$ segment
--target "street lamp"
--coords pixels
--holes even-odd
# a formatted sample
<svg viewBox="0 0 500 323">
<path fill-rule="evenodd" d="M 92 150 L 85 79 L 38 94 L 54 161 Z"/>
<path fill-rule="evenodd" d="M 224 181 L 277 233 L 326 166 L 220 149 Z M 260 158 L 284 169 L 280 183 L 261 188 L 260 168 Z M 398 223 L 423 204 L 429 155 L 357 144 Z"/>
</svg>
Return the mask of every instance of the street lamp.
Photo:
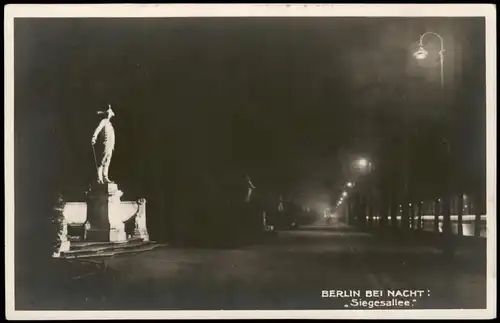
<svg viewBox="0 0 500 323">
<path fill-rule="evenodd" d="M 416 59 L 421 60 L 425 59 L 428 55 L 428 51 L 424 48 L 423 41 L 424 37 L 428 35 L 432 35 L 436 37 L 440 40 L 441 48 L 439 52 L 440 62 L 441 85 L 441 88 L 445 87 L 444 86 L 444 50 L 445 52 L 444 45 L 444 41 L 442 37 L 438 33 L 432 32 L 426 32 L 420 36 L 419 47 L 419 49 L 413 54 Z"/>
<path fill-rule="evenodd" d="M 366 168 L 368 166 L 368 162 L 367 159 L 363 158 L 360 158 L 357 162 L 358 166 L 361 168 Z"/>
<path fill-rule="evenodd" d="M 356 160 L 355 163 L 357 169 L 362 172 L 371 172 L 372 170 L 372 162 L 370 161 L 366 158 L 363 157 Z M 352 185 L 351 187 L 355 185 L 351 183 Z"/>
<path fill-rule="evenodd" d="M 367 193 L 361 186 L 361 189 L 358 193 L 354 195 L 354 198 L 351 203 L 347 203 L 347 209 L 349 213 L 354 212 L 353 214 L 355 221 L 359 221 L 365 217 L 359 218 L 359 214 L 356 214 L 361 211 L 366 205 L 365 199 L 367 194 L 369 197 L 372 193 L 373 188 L 370 182 L 368 186 L 365 185 L 368 189 Z M 350 161 L 351 166 L 355 174 L 355 177 L 358 178 L 362 176 L 370 175 L 373 170 L 373 163 L 367 158 L 363 156 L 360 156 L 354 160 Z M 344 190 L 340 199 L 340 203 L 342 203 L 344 197 L 347 198 L 348 190 Z M 348 182 L 347 185 L 350 188 L 354 187 L 354 182 Z M 355 184 L 358 186 L 358 183 Z"/>
<path fill-rule="evenodd" d="M 415 58 L 420 60 L 426 58 L 428 54 L 427 50 L 423 47 L 423 40 L 425 36 L 430 35 L 437 37 L 440 41 L 441 46 L 439 52 L 438 52 L 440 60 L 441 88 L 443 91 L 444 87 L 444 50 L 445 52 L 444 44 L 444 40 L 442 36 L 437 33 L 433 32 L 424 32 L 420 37 L 419 45 L 419 49 L 413 54 Z M 447 162 L 450 163 L 451 161 L 451 146 L 449 138 L 446 138 L 446 134 L 445 136 L 446 151 L 447 157 Z M 450 193 L 450 184 L 449 182 L 451 174 L 448 173 L 447 179 L 446 190 L 447 195 Z M 443 219 L 448 222 L 447 227 L 451 232 L 451 226 L 449 214 Z M 447 196 L 446 200 L 447 209 L 446 213 L 449 213 L 449 196 Z M 451 173 L 451 169 L 449 166 L 447 171 Z M 450 127 L 450 125 L 447 126 Z"/>
</svg>

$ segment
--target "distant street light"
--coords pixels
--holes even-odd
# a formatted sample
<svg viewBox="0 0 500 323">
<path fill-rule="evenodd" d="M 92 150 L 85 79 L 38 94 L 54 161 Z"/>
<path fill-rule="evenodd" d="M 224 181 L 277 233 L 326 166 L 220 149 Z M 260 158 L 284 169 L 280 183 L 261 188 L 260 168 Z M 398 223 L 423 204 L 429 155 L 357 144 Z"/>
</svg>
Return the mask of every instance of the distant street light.
<svg viewBox="0 0 500 323">
<path fill-rule="evenodd" d="M 366 158 L 363 157 L 358 159 L 355 162 L 355 166 L 358 170 L 362 172 L 367 172 L 365 171 L 371 172 L 373 166 L 371 161 L 370 161 Z"/>
<path fill-rule="evenodd" d="M 342 194 L 343 197 L 346 197 L 348 193 L 344 191 Z"/>
<path fill-rule="evenodd" d="M 351 182 L 348 182 L 347 185 L 347 187 L 351 188 L 355 185 Z"/>
<path fill-rule="evenodd" d="M 441 48 L 439 52 L 440 62 L 441 85 L 441 88 L 445 87 L 444 86 L 444 50 L 445 52 L 444 45 L 444 41 L 442 37 L 438 34 L 434 32 L 426 32 L 420 36 L 419 47 L 419 49 L 413 54 L 416 59 L 421 60 L 425 59 L 428 55 L 428 51 L 424 48 L 423 41 L 424 37 L 428 35 L 434 35 L 440 40 Z"/>
<path fill-rule="evenodd" d="M 368 166 L 368 163 L 367 159 L 363 158 L 360 158 L 357 162 L 357 163 L 360 168 L 364 168 Z"/>
</svg>

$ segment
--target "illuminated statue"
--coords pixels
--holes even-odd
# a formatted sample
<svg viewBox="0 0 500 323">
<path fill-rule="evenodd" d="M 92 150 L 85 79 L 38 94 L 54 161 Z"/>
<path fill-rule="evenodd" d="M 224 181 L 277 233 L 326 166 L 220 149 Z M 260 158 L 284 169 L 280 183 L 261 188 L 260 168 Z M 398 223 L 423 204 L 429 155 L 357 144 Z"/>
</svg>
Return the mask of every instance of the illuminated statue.
<svg viewBox="0 0 500 323">
<path fill-rule="evenodd" d="M 115 132 L 110 119 L 115 115 L 109 104 L 107 111 L 100 111 L 97 113 L 103 116 L 103 118 L 93 133 L 92 140 L 92 144 L 97 171 L 98 183 L 102 184 L 105 183 L 114 183 L 109 178 L 109 168 L 115 144 Z M 95 146 L 99 146 L 98 153 L 96 154 Z M 99 142 L 96 141 L 99 137 Z"/>
<path fill-rule="evenodd" d="M 246 202 L 250 202 L 250 200 L 253 190 L 257 189 L 256 188 L 253 184 L 249 176 L 247 175 L 245 178 L 247 182 L 248 188 L 247 195 L 245 199 Z"/>
</svg>

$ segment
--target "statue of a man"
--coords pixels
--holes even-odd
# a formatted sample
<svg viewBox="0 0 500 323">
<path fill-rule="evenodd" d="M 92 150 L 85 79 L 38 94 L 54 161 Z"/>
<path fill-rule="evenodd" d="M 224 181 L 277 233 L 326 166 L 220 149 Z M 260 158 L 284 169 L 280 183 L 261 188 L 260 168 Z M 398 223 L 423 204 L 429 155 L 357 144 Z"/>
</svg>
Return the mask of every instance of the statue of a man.
<svg viewBox="0 0 500 323">
<path fill-rule="evenodd" d="M 109 104 L 107 111 L 99 111 L 98 114 L 102 115 L 102 119 L 95 130 L 92 137 L 92 143 L 97 170 L 98 179 L 98 183 L 102 184 L 105 183 L 113 183 L 109 178 L 109 168 L 115 144 L 115 132 L 110 119 L 115 115 Z M 96 145 L 98 137 L 100 138 L 98 147 L 100 147 L 97 154 L 94 148 Z"/>
<path fill-rule="evenodd" d="M 253 184 L 249 176 L 247 174 L 245 178 L 245 179 L 247 182 L 248 188 L 247 195 L 245 200 L 246 202 L 250 202 L 250 200 L 253 190 L 257 189 L 256 188 Z"/>
</svg>

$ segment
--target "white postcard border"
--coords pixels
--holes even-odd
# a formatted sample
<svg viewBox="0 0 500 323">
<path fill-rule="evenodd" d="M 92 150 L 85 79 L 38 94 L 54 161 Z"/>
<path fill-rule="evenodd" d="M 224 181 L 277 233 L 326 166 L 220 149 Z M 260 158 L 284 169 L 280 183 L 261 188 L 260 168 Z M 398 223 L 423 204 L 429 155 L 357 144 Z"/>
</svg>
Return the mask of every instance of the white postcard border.
<svg viewBox="0 0 500 323">
<path fill-rule="evenodd" d="M 80 4 L 52 5 L 8 4 L 4 11 L 4 55 L 5 73 L 4 77 L 5 105 L 4 110 L 5 140 L 5 208 L 6 314 L 7 319 L 27 320 L 104 319 L 171 319 L 188 318 L 192 319 L 265 318 L 295 318 L 320 319 L 345 318 L 349 319 L 400 318 L 464 318 L 494 318 L 496 314 L 496 136 L 496 13 L 495 5 L 483 4 L 310 4 L 183 4 Z M 488 236 L 487 281 L 487 310 L 364 310 L 237 311 L 34 311 L 16 311 L 14 305 L 14 137 L 14 41 L 14 18 L 21 17 L 100 17 L 105 18 L 134 17 L 300 17 L 339 17 L 343 16 L 362 17 L 485 17 L 486 25 L 486 36 L 487 160 L 487 212 L 488 216 L 487 229 Z"/>
</svg>

